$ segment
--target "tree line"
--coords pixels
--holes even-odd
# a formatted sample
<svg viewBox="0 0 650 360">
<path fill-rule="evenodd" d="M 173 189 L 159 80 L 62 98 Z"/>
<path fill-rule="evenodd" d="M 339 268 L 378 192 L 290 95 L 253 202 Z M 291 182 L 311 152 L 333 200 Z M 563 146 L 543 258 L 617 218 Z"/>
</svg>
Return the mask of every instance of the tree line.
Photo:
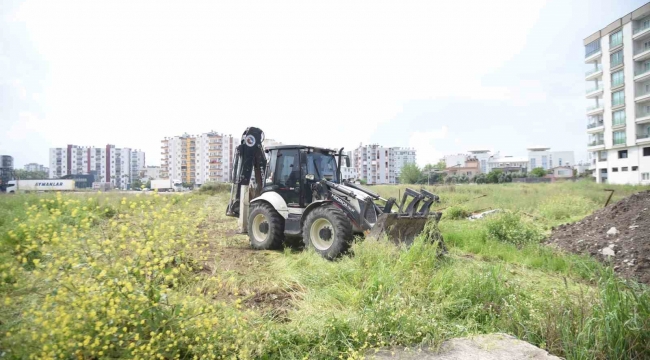
<svg viewBox="0 0 650 360">
<path fill-rule="evenodd" d="M 402 167 L 400 175 L 400 183 L 407 184 L 425 184 L 444 183 L 448 184 L 455 183 L 475 183 L 479 184 L 500 183 L 506 183 L 511 182 L 515 178 L 538 177 L 544 177 L 548 172 L 540 167 L 533 169 L 529 172 L 522 171 L 511 173 L 505 173 L 499 169 L 495 169 L 486 174 L 480 173 L 473 176 L 461 175 L 448 175 L 443 171 L 446 167 L 445 161 L 441 161 L 436 164 L 428 164 L 422 168 L 413 163 L 407 164 Z"/>
</svg>

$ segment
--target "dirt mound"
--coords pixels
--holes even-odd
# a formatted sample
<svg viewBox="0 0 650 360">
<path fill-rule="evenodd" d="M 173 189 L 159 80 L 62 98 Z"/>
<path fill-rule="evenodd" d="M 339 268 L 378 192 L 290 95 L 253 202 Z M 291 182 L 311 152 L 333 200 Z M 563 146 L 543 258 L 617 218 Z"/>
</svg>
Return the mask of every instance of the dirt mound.
<svg viewBox="0 0 650 360">
<path fill-rule="evenodd" d="M 634 278 L 646 284 L 650 284 L 650 191 L 645 191 L 633 195 L 597 211 L 577 223 L 562 225 L 554 229 L 547 242 L 570 252 L 581 254 L 588 254 L 605 263 L 611 262 L 616 272 L 628 278 Z"/>
</svg>

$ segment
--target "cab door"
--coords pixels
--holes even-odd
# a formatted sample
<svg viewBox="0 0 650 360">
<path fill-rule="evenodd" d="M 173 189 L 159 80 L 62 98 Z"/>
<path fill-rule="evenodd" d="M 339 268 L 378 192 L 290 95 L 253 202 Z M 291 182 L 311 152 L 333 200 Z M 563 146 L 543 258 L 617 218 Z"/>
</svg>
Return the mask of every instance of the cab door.
<svg viewBox="0 0 650 360">
<path fill-rule="evenodd" d="M 300 151 L 297 149 L 279 149 L 277 153 L 275 168 L 272 181 L 276 186 L 275 190 L 286 202 L 288 207 L 300 207 L 301 199 L 301 188 L 302 182 L 300 164 Z"/>
</svg>

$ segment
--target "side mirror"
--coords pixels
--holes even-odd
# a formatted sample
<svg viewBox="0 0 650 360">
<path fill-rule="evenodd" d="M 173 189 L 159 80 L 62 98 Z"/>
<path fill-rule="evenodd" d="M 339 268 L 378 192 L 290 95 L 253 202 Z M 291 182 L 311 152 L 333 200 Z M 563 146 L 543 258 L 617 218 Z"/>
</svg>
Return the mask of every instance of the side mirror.
<svg viewBox="0 0 650 360">
<path fill-rule="evenodd" d="M 313 181 L 315 178 L 316 177 L 312 174 L 307 174 L 306 176 L 305 174 L 305 179 L 308 180 Z"/>
<path fill-rule="evenodd" d="M 349 157 L 346 156 L 345 159 L 346 167 L 348 167 L 349 169 L 350 165 L 350 161 Z"/>
</svg>

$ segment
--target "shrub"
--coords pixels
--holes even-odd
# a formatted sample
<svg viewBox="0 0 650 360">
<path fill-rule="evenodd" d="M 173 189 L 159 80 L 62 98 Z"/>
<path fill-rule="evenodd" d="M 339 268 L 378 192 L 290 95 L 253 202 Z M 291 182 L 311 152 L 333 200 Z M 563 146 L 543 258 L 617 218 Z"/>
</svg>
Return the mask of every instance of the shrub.
<svg viewBox="0 0 650 360">
<path fill-rule="evenodd" d="M 454 220 L 462 219 L 466 218 L 471 214 L 467 210 L 459 206 L 452 206 L 445 210 L 444 214 L 443 214 L 445 219 Z"/>
<path fill-rule="evenodd" d="M 199 189 L 199 193 L 204 194 L 210 195 L 214 195 L 220 193 L 226 193 L 230 191 L 231 189 L 231 185 L 227 183 L 204 183 Z"/>
<path fill-rule="evenodd" d="M 472 181 L 478 184 L 483 184 L 487 183 L 487 175 L 482 173 L 480 174 L 475 175 Z"/>
<path fill-rule="evenodd" d="M 541 241 L 543 237 L 541 229 L 531 222 L 523 219 L 520 214 L 511 212 L 504 212 L 494 217 L 490 218 L 485 221 L 486 231 L 486 236 L 490 239 L 517 245 L 522 245 Z"/>
<path fill-rule="evenodd" d="M 498 169 L 495 169 L 488 173 L 486 177 L 487 183 L 498 183 L 499 177 L 502 173 L 502 170 Z"/>
</svg>

